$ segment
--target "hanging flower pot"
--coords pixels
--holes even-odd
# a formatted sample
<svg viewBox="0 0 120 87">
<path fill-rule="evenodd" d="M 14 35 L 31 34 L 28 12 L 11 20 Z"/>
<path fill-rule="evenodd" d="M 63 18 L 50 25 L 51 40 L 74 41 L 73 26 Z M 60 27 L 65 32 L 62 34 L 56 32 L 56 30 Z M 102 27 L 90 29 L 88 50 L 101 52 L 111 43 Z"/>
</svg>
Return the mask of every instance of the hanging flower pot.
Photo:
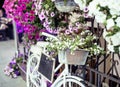
<svg viewBox="0 0 120 87">
<path fill-rule="evenodd" d="M 82 49 L 81 50 L 77 50 L 72 53 L 71 52 L 70 50 L 66 50 L 60 51 L 58 53 L 58 58 L 60 59 L 58 59 L 60 63 L 64 63 L 78 65 L 84 65 L 86 63 L 87 57 L 89 53 L 90 52 Z"/>
<path fill-rule="evenodd" d="M 55 3 L 56 8 L 61 12 L 69 12 L 73 11 L 76 7 L 77 6 L 75 2 L 73 1 L 75 0 L 56 0 Z"/>
</svg>

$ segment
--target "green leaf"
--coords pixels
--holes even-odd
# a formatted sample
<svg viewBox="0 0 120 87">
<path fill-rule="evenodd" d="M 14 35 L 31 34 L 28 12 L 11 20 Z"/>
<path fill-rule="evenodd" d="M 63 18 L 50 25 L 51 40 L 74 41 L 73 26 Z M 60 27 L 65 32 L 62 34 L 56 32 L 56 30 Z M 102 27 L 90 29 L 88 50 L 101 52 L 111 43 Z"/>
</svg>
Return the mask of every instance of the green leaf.
<svg viewBox="0 0 120 87">
<path fill-rule="evenodd" d="M 45 9 L 48 9 L 49 7 L 49 5 L 47 4 L 45 4 Z"/>
</svg>

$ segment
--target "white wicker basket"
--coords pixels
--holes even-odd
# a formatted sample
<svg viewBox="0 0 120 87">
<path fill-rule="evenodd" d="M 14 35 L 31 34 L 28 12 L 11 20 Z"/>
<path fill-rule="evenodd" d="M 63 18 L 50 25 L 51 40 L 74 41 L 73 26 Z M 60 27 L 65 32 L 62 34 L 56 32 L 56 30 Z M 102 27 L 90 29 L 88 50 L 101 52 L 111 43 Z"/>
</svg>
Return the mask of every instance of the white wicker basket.
<svg viewBox="0 0 120 87">
<path fill-rule="evenodd" d="M 75 51 L 71 54 L 70 50 L 60 51 L 58 53 L 58 58 L 60 59 L 58 59 L 60 63 L 65 63 L 75 65 L 84 65 L 86 63 L 87 57 L 89 53 L 90 52 L 82 49 L 81 50 L 77 50 Z"/>
</svg>

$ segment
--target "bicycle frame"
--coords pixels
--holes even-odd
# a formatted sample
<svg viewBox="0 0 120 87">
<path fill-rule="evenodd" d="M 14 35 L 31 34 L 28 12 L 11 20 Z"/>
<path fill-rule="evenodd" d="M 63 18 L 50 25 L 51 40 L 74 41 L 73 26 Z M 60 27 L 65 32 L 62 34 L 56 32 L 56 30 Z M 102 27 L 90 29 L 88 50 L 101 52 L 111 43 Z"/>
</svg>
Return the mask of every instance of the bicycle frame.
<svg viewBox="0 0 120 87">
<path fill-rule="evenodd" d="M 27 65 L 28 69 L 27 70 L 27 87 L 32 87 L 28 85 L 30 84 L 29 81 L 29 77 L 31 82 L 32 81 L 33 84 L 37 87 L 47 87 L 47 82 L 45 81 L 47 81 L 45 77 L 41 75 L 38 71 L 39 62 L 38 61 L 40 61 L 41 52 L 42 53 L 46 53 L 46 45 L 49 43 L 45 42 L 39 42 L 41 43 L 37 43 L 35 47 L 34 45 L 31 49 L 31 52 L 34 53 L 30 55 L 30 51 L 29 54 L 29 56 L 30 58 Z M 56 72 L 57 72 L 64 64 L 65 66 L 63 70 L 55 80 L 52 84 L 51 87 L 57 87 L 58 85 L 59 84 L 59 86 L 61 86 L 61 83 L 60 85 L 59 82 L 62 81 L 62 84 L 63 87 L 67 87 L 66 86 L 66 83 L 68 83 L 67 85 L 69 85 L 69 87 L 72 87 L 72 82 L 75 83 L 76 83 L 81 86 L 82 84 L 82 87 L 86 87 L 79 81 L 83 81 L 82 79 L 76 76 L 72 76 L 70 72 L 69 71 L 69 66 L 67 65 L 70 65 L 66 62 L 67 63 L 61 63 L 53 70 L 53 74 L 54 76 Z M 34 67 L 32 71 L 33 72 L 30 72 L 30 68 L 32 65 L 31 66 L 32 60 L 33 58 L 37 58 L 39 60 L 37 60 L 37 65 L 33 66 Z M 53 35 L 45 34 L 47 35 L 43 34 L 46 36 L 50 36 L 50 37 Z M 35 80 L 36 79 L 39 81 L 41 82 L 36 82 Z M 53 38 L 57 39 L 57 38 L 53 36 Z M 65 61 L 67 61 L 67 58 L 65 58 Z M 35 74 L 37 71 L 38 73 L 35 75 Z M 41 76 L 40 78 L 38 77 Z M 38 83 L 40 84 L 37 84 Z"/>
<path fill-rule="evenodd" d="M 55 85 L 62 77 L 64 81 L 63 87 L 65 87 L 66 83 L 65 85 L 66 81 L 66 75 L 68 77 L 69 75 L 70 78 L 82 80 L 82 79 L 79 78 L 74 76 L 71 76 L 70 71 L 69 73 L 68 63 L 66 62 L 65 64 L 61 63 L 55 68 L 54 73 L 54 74 L 63 66 L 61 65 L 65 65 L 65 68 L 64 69 L 57 78 L 52 84 L 51 87 L 55 87 Z M 43 32 L 42 35 L 53 38 L 59 41 L 55 36 L 48 34 Z M 67 58 L 65 58 L 65 61 L 67 61 Z M 68 84 L 71 86 L 71 83 Z"/>
<path fill-rule="evenodd" d="M 51 87 L 55 87 L 54 85 L 58 80 L 59 82 L 59 79 L 63 77 L 64 79 L 64 83 L 65 81 L 65 76 L 69 75 L 68 64 L 65 64 L 65 68 L 64 69 L 61 73 L 53 83 Z M 54 71 L 55 74 L 59 69 L 60 69 L 63 64 L 59 64 Z M 65 83 L 64 86 L 65 87 Z"/>
</svg>

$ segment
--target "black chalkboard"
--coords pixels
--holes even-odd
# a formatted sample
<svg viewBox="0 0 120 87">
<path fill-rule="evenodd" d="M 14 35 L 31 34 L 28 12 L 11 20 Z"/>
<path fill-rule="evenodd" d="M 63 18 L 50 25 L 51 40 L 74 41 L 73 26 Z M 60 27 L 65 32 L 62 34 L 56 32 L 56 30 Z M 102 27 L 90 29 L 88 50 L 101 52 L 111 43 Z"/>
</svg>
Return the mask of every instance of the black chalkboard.
<svg viewBox="0 0 120 87">
<path fill-rule="evenodd" d="M 53 80 L 53 72 L 55 71 L 53 71 L 55 67 L 55 59 L 53 58 L 49 58 L 51 57 L 46 54 L 42 53 L 41 58 L 39 63 L 38 72 L 44 76 L 46 78 L 47 78 L 48 81 L 52 82 Z"/>
</svg>

